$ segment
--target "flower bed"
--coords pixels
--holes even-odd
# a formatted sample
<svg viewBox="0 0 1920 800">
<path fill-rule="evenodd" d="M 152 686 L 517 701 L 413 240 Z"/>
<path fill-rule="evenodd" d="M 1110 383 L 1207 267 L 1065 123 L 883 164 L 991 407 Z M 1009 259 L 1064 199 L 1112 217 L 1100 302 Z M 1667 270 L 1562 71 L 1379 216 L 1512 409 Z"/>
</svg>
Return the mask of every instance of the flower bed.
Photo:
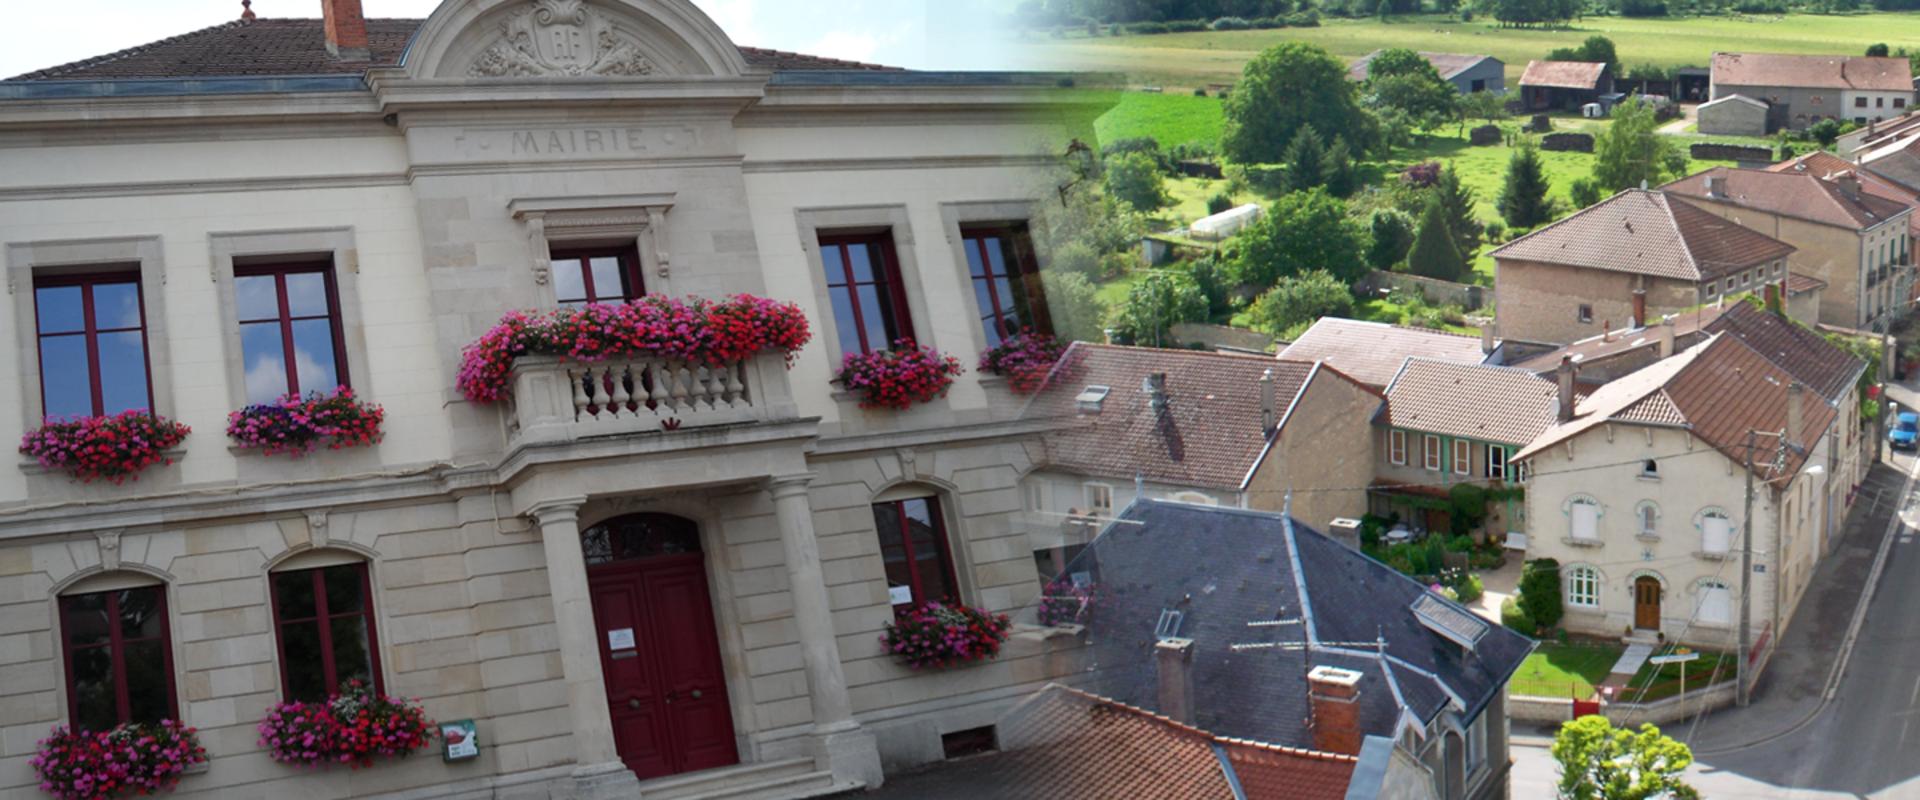
<svg viewBox="0 0 1920 800">
<path fill-rule="evenodd" d="M 808 322 L 796 305 L 742 294 L 715 304 L 695 297 L 688 300 L 647 296 L 623 305 L 594 304 L 539 314 L 513 312 L 465 349 L 457 385 L 470 401 L 481 404 L 498 401 L 510 393 L 509 379 L 514 359 L 524 355 L 548 355 L 585 361 L 646 354 L 707 364 L 744 358 L 766 350 L 784 351 L 790 368 L 797 353 L 812 338 Z"/>
<path fill-rule="evenodd" d="M 1062 578 L 1047 585 L 1043 591 L 1037 609 L 1038 624 L 1049 626 L 1066 624 L 1087 624 L 1092 615 L 1105 600 L 1105 595 L 1098 585 L 1077 586 L 1069 578 Z"/>
<path fill-rule="evenodd" d="M 40 775 L 40 789 L 64 800 L 98 800 L 131 791 L 144 795 L 171 788 L 188 765 L 207 761 L 205 750 L 200 746 L 195 730 L 168 719 L 156 725 L 122 724 L 107 732 L 91 733 L 56 726 L 48 738 L 38 743 L 39 751 L 28 763 Z"/>
<path fill-rule="evenodd" d="M 318 767 L 350 762 L 354 767 L 370 766 L 375 758 L 404 757 L 427 745 L 434 727 L 417 704 L 377 694 L 355 681 L 348 684 L 347 691 L 324 702 L 291 702 L 275 705 L 259 725 L 260 742 L 275 760 L 303 767 Z"/>
<path fill-rule="evenodd" d="M 861 408 L 891 408 L 903 410 L 945 395 L 956 376 L 964 373 L 964 368 L 957 359 L 941 355 L 937 350 L 922 347 L 910 340 L 904 339 L 894 342 L 893 349 L 863 354 L 847 354 L 834 380 L 840 382 L 848 391 L 858 395 Z"/>
<path fill-rule="evenodd" d="M 290 453 L 297 457 L 324 442 L 332 449 L 373 444 L 381 441 L 384 410 L 376 404 L 357 401 L 351 388 L 342 386 L 327 394 L 316 392 L 303 398 L 289 394 L 270 404 L 252 405 L 230 414 L 227 433 L 239 446 L 262 448 L 265 454 Z"/>
<path fill-rule="evenodd" d="M 907 610 L 886 624 L 886 633 L 880 638 L 890 651 L 915 669 L 944 666 L 978 659 L 995 657 L 1002 643 L 1007 640 L 1011 623 L 1008 615 L 997 615 L 965 606 L 930 603 Z"/>
<path fill-rule="evenodd" d="M 143 409 L 125 411 L 113 416 L 66 419 L 49 418 L 41 427 L 26 434 L 19 448 L 19 452 L 36 457 L 42 466 L 65 471 L 74 478 L 86 482 L 101 478 L 118 485 L 130 477 L 137 481 L 139 472 L 156 463 L 173 463 L 163 452 L 179 445 L 190 432 L 190 427 L 167 420 Z"/>
<path fill-rule="evenodd" d="M 1023 332 L 1007 339 L 985 353 L 978 367 L 982 371 L 1006 377 L 1013 392 L 1024 394 L 1037 391 L 1045 382 L 1049 374 L 1067 351 L 1067 345 L 1052 336 L 1030 332 Z"/>
</svg>

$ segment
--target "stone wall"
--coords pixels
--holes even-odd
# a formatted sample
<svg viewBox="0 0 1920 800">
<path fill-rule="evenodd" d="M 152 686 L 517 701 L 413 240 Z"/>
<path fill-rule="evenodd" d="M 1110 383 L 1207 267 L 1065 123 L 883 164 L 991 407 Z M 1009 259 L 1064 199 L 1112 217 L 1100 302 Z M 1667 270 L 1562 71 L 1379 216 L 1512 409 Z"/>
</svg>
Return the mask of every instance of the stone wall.
<svg viewBox="0 0 1920 800">
<path fill-rule="evenodd" d="M 1540 148 L 1545 151 L 1564 151 L 1590 153 L 1594 151 L 1594 138 L 1591 134 L 1577 133 L 1552 133 L 1541 137 Z"/>
<path fill-rule="evenodd" d="M 1355 285 L 1356 292 L 1377 293 L 1384 289 L 1405 291 L 1417 293 L 1430 303 L 1458 305 L 1468 312 L 1477 311 L 1485 306 L 1489 289 L 1483 286 L 1451 282 L 1409 274 L 1374 270 Z"/>
<path fill-rule="evenodd" d="M 1689 151 L 1692 158 L 1706 160 L 1757 161 L 1772 162 L 1774 153 L 1770 148 L 1719 143 L 1697 143 L 1690 145 Z"/>
</svg>

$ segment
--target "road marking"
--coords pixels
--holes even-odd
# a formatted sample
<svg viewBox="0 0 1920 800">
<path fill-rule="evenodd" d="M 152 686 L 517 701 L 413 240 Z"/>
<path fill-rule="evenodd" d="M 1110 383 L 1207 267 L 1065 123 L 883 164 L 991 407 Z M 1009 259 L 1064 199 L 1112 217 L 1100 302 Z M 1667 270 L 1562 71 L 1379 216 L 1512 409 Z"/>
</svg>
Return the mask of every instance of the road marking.
<svg viewBox="0 0 1920 800">
<path fill-rule="evenodd" d="M 1913 692 L 1910 698 L 1910 707 L 1920 704 L 1920 677 L 1917 676 Z"/>
</svg>

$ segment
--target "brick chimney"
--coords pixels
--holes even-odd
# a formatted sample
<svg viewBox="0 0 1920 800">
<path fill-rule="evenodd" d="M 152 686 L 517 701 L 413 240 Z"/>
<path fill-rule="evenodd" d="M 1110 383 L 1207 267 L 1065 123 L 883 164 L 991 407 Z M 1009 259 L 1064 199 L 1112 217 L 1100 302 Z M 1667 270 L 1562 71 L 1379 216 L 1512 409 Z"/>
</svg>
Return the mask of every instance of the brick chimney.
<svg viewBox="0 0 1920 800">
<path fill-rule="evenodd" d="M 1574 415 L 1575 392 L 1574 391 L 1575 371 L 1571 355 L 1564 355 L 1558 369 L 1558 422 L 1565 423 L 1571 421 Z"/>
<path fill-rule="evenodd" d="M 1659 336 L 1659 357 L 1663 359 L 1670 357 L 1674 354 L 1676 344 L 1675 325 L 1672 317 L 1661 320 Z"/>
<path fill-rule="evenodd" d="M 1363 742 L 1358 707 L 1360 672 L 1323 665 L 1315 667 L 1308 674 L 1315 750 L 1358 756 Z"/>
<path fill-rule="evenodd" d="M 1799 382 L 1790 379 L 1788 389 L 1788 402 L 1785 441 L 1790 444 L 1805 446 L 1802 435 L 1804 408 L 1804 386 Z"/>
<path fill-rule="evenodd" d="M 1632 291 L 1633 320 L 1631 326 L 1636 328 L 1644 327 L 1646 320 L 1646 303 L 1647 295 L 1644 287 Z"/>
<path fill-rule="evenodd" d="M 1858 175 L 1850 171 L 1841 174 L 1836 177 L 1836 182 L 1841 192 L 1850 199 L 1858 200 L 1860 195 L 1860 185 Z"/>
<path fill-rule="evenodd" d="M 328 51 L 338 62 L 366 62 L 371 60 L 365 21 L 360 0 L 321 0 Z"/>
<path fill-rule="evenodd" d="M 1193 640 L 1184 638 L 1170 637 L 1157 642 L 1155 652 L 1158 677 L 1158 710 L 1161 715 L 1178 722 L 1190 725 L 1194 724 L 1194 707 L 1192 669 Z"/>
</svg>

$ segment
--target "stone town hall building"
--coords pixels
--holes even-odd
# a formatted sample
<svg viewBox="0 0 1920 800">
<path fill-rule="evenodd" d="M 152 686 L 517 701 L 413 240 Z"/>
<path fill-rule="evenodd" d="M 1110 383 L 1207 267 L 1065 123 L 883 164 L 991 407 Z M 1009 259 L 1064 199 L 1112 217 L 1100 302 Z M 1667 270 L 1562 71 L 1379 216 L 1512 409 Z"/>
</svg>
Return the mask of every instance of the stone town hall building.
<svg viewBox="0 0 1920 800">
<path fill-rule="evenodd" d="M 447 0 L 426 20 L 362 19 L 359 0 L 314 0 L 325 18 L 246 19 L 0 83 L 0 234 L 10 303 L 0 303 L 0 441 L 14 442 L 45 418 L 148 408 L 194 429 L 172 460 L 123 485 L 77 482 L 22 457 L 0 476 L 0 799 L 42 798 L 28 760 L 52 727 L 172 716 L 198 728 L 212 762 L 179 784 L 188 797 L 633 797 L 639 781 L 715 781 L 800 795 L 880 782 L 886 770 L 938 759 L 1056 671 L 1045 632 L 1019 633 L 997 661 L 919 673 L 888 657 L 877 639 L 903 589 L 1011 612 L 1039 592 L 1017 485 L 1036 447 L 1003 381 L 969 370 L 946 397 L 905 411 L 865 410 L 829 380 L 841 356 L 907 337 L 971 362 L 1030 311 L 1005 295 L 1035 269 L 1024 231 L 1056 196 L 1056 166 L 1101 107 L 1032 74 L 915 72 L 739 47 L 687 0 Z M 816 334 L 790 371 L 770 352 L 688 391 L 673 419 L 598 416 L 573 404 L 566 363 L 530 356 L 517 363 L 513 402 L 473 405 L 455 387 L 462 349 L 509 312 L 645 295 L 714 298 L 745 292 L 799 303 Z M 270 760 L 255 728 L 270 706 L 351 677 L 423 703 L 433 719 L 477 721 L 480 757 L 451 763 L 430 752 L 360 770 L 302 771 Z M 224 434 L 228 413 L 277 394 L 339 385 L 386 408 L 383 443 L 292 458 L 234 446 Z"/>
</svg>

